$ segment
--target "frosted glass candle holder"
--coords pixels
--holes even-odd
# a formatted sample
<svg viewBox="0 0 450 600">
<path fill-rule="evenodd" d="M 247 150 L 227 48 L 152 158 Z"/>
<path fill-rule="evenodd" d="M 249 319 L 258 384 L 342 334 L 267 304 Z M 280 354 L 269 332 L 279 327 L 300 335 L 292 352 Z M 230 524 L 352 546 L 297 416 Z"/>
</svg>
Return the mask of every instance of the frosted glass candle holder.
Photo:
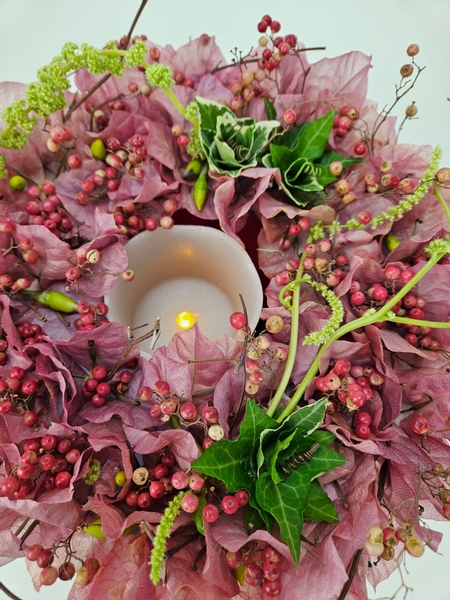
<svg viewBox="0 0 450 600">
<path fill-rule="evenodd" d="M 176 322 L 176 316 L 183 311 L 188 311 L 196 315 L 196 320 L 203 334 L 214 340 L 225 334 L 235 337 L 237 332 L 230 326 L 229 317 L 234 312 L 242 310 L 239 294 L 244 298 L 250 328 L 254 329 L 259 319 L 263 301 L 263 291 L 258 273 L 248 254 L 239 243 L 225 233 L 210 227 L 186 225 L 177 225 L 168 231 L 160 228 L 152 232 L 142 232 L 127 243 L 126 250 L 129 259 L 128 268 L 134 270 L 134 280 L 125 283 L 120 277 L 106 300 L 109 307 L 108 318 L 131 328 L 137 338 L 153 326 L 156 319 L 160 319 L 161 334 L 155 347 L 168 344 L 175 333 L 181 331 Z M 151 339 L 141 343 L 141 351 L 148 356 Z M 148 328 L 134 329 L 148 323 Z"/>
</svg>

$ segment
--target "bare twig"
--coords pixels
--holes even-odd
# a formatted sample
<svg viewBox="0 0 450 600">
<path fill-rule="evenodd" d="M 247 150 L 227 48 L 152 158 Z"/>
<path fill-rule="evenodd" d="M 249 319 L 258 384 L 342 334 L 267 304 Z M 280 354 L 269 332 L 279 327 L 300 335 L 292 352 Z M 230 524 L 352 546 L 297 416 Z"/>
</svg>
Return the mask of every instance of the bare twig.
<svg viewBox="0 0 450 600">
<path fill-rule="evenodd" d="M 12 592 L 1 582 L 0 583 L 0 590 L 4 592 L 11 600 L 21 600 L 21 598 L 20 598 Z"/>
<path fill-rule="evenodd" d="M 349 591 L 357 570 L 358 565 L 363 551 L 362 547 L 354 553 L 350 566 L 349 571 L 349 575 L 348 579 L 343 588 L 337 600 L 344 600 L 347 595 L 348 591 Z"/>
<path fill-rule="evenodd" d="M 71 105 L 67 113 L 63 117 L 63 123 L 67 122 L 67 121 L 75 110 L 81 106 L 85 101 L 111 77 L 111 73 L 108 73 L 101 78 L 89 91 L 84 94 L 80 100 Z M 129 31 L 125 39 L 124 47 L 127 48 L 136 25 L 148 1 L 149 0 L 142 0 L 140 7 L 135 16 Z"/>
</svg>

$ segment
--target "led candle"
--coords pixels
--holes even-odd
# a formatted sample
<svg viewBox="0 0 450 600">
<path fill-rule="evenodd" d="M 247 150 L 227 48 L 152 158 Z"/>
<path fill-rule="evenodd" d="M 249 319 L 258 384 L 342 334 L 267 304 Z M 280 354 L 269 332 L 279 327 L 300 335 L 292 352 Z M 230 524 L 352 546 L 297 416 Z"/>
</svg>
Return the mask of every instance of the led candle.
<svg viewBox="0 0 450 600">
<path fill-rule="evenodd" d="M 134 270 L 133 282 L 124 282 L 119 278 L 106 300 L 109 307 L 108 317 L 133 329 L 147 323 L 150 330 L 156 319 L 160 319 L 161 334 L 155 347 L 168 344 L 175 334 L 190 327 L 196 322 L 204 334 L 211 339 L 216 339 L 224 334 L 236 337 L 236 331 L 230 326 L 229 317 L 233 312 L 242 311 L 239 293 L 244 299 L 248 315 L 249 326 L 253 329 L 257 324 L 262 306 L 263 296 L 261 283 L 256 269 L 247 253 L 238 242 L 226 234 L 210 227 L 185 225 L 178 225 L 167 231 L 161 228 L 151 232 L 144 232 L 129 241 L 126 246 L 129 261 L 128 268 Z M 141 351 L 148 354 L 150 350 L 150 340 L 141 343 Z M 139 335 L 146 330 L 140 328 Z"/>
</svg>

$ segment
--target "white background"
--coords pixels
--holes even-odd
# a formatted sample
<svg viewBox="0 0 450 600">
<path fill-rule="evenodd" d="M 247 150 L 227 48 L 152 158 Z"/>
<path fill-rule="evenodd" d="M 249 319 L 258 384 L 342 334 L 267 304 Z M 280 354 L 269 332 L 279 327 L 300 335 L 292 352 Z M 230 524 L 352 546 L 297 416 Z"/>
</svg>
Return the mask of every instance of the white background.
<svg viewBox="0 0 450 600">
<path fill-rule="evenodd" d="M 371 0 L 309 0 L 280 0 L 276 9 L 275 3 L 262 0 L 150 0 L 135 31 L 146 34 L 150 40 L 163 45 L 170 44 L 177 47 L 204 33 L 215 36 L 225 56 L 230 57 L 229 51 L 236 46 L 244 52 L 256 44 L 259 36 L 255 26 L 264 13 L 268 13 L 282 23 L 281 34 L 294 33 L 308 46 L 326 46 L 326 51 L 308 54 L 311 63 L 325 56 L 332 57 L 353 50 L 359 50 L 373 56 L 373 68 L 369 74 L 369 98 L 377 101 L 380 107 L 390 104 L 394 97 L 394 86 L 399 80 L 399 67 L 409 61 L 405 51 L 409 43 L 418 43 L 421 49 L 416 63 L 426 67 L 414 89 L 396 108 L 395 114 L 402 118 L 406 106 L 414 99 L 419 109 L 418 119 L 407 123 L 399 141 L 420 144 L 440 145 L 444 149 L 443 167 L 450 164 L 450 82 L 448 75 L 450 60 L 450 36 L 448 32 L 450 0 Z M 49 62 L 66 41 L 85 42 L 98 46 L 126 34 L 141 0 L 0 0 L 0 81 L 19 81 L 28 83 L 34 80 L 37 69 Z M 428 549 L 422 558 L 408 560 L 409 572 L 405 579 L 415 590 L 407 599 L 450 600 L 447 572 L 450 549 L 450 527 L 444 522 L 435 527 L 448 534 L 440 547 L 445 557 L 434 554 Z M 61 582 L 36 594 L 33 590 L 21 560 L 0 569 L 0 580 L 24 600 L 63 600 L 67 595 L 70 584 Z M 398 575 L 394 574 L 389 582 L 382 584 L 371 598 L 392 597 L 399 584 Z M 403 598 L 403 591 L 396 598 Z"/>
</svg>

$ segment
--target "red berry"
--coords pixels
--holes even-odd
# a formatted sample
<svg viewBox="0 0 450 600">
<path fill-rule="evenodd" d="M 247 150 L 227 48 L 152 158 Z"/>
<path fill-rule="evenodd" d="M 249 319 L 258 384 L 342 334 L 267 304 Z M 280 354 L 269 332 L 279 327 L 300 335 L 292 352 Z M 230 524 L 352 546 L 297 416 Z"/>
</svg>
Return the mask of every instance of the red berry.
<svg viewBox="0 0 450 600">
<path fill-rule="evenodd" d="M 211 523 L 217 520 L 219 516 L 219 511 L 216 505 L 209 503 L 204 506 L 202 510 L 202 514 L 203 520 L 209 523 Z M 228 560 L 227 563 L 228 565 Z"/>
<path fill-rule="evenodd" d="M 168 382 L 160 380 L 159 380 L 155 382 L 154 386 L 154 390 L 158 395 L 163 396 L 167 395 L 169 393 L 170 389 Z"/>
<path fill-rule="evenodd" d="M 280 572 L 279 563 L 268 560 L 267 559 L 262 566 L 264 578 L 270 581 L 274 581 L 279 578 Z"/>
<path fill-rule="evenodd" d="M 231 326 L 237 330 L 238 330 L 246 326 L 247 322 L 247 320 L 245 316 L 242 312 L 234 312 L 230 317 L 230 322 Z"/>
<path fill-rule="evenodd" d="M 65 581 L 69 580 L 73 578 L 75 574 L 75 566 L 70 562 L 65 562 L 60 566 L 59 571 L 59 578 L 64 581 Z"/>
<path fill-rule="evenodd" d="M 64 489 L 68 487 L 69 487 L 72 475 L 67 471 L 63 471 L 59 473 L 58 473 L 55 478 L 55 486 L 59 489 Z"/>
<path fill-rule="evenodd" d="M 28 560 L 32 561 L 36 561 L 38 557 L 40 554 L 44 549 L 40 544 L 34 544 L 27 548 L 27 556 Z"/>
<path fill-rule="evenodd" d="M 423 417 L 415 417 L 412 422 L 412 428 L 413 432 L 419 435 L 423 435 L 427 433 L 428 429 L 428 424 L 427 420 Z"/>
<path fill-rule="evenodd" d="M 235 496 L 227 495 L 222 500 L 222 507 L 223 511 L 227 514 L 233 514 L 238 510 L 239 506 L 238 500 L 237 500 Z"/>
<path fill-rule="evenodd" d="M 148 508 L 151 504 L 152 500 L 150 493 L 146 492 L 140 492 L 137 498 L 137 504 L 139 507 L 144 509 Z"/>
<path fill-rule="evenodd" d="M 364 423 L 358 423 L 358 424 L 355 428 L 355 432 L 357 436 L 363 439 L 369 439 L 371 433 L 369 425 L 368 425 Z"/>
<path fill-rule="evenodd" d="M 276 597 L 280 594 L 281 590 L 281 583 L 280 579 L 278 579 L 271 581 L 265 578 L 262 583 L 262 588 L 265 595 L 271 598 Z"/>
<path fill-rule="evenodd" d="M 153 481 L 150 485 L 149 492 L 151 496 L 151 497 L 156 499 L 160 498 L 164 495 L 165 489 L 163 484 L 159 481 Z"/>
<path fill-rule="evenodd" d="M 39 567 L 42 568 L 48 567 L 52 564 L 54 557 L 54 556 L 51 550 L 47 549 L 43 549 L 39 554 L 36 560 Z"/>
<path fill-rule="evenodd" d="M 39 578 L 41 584 L 44 585 L 51 585 L 55 582 L 58 577 L 58 572 L 56 568 L 52 566 L 48 567 L 45 567 L 41 572 Z"/>
<path fill-rule="evenodd" d="M 198 496 L 192 493 L 187 493 L 183 498 L 181 504 L 181 509 L 188 513 L 193 513 L 197 510 L 199 501 Z"/>
<path fill-rule="evenodd" d="M 281 24 L 277 21 L 272 20 L 270 24 L 270 28 L 273 33 L 275 33 L 279 32 L 281 28 Z"/>
</svg>

